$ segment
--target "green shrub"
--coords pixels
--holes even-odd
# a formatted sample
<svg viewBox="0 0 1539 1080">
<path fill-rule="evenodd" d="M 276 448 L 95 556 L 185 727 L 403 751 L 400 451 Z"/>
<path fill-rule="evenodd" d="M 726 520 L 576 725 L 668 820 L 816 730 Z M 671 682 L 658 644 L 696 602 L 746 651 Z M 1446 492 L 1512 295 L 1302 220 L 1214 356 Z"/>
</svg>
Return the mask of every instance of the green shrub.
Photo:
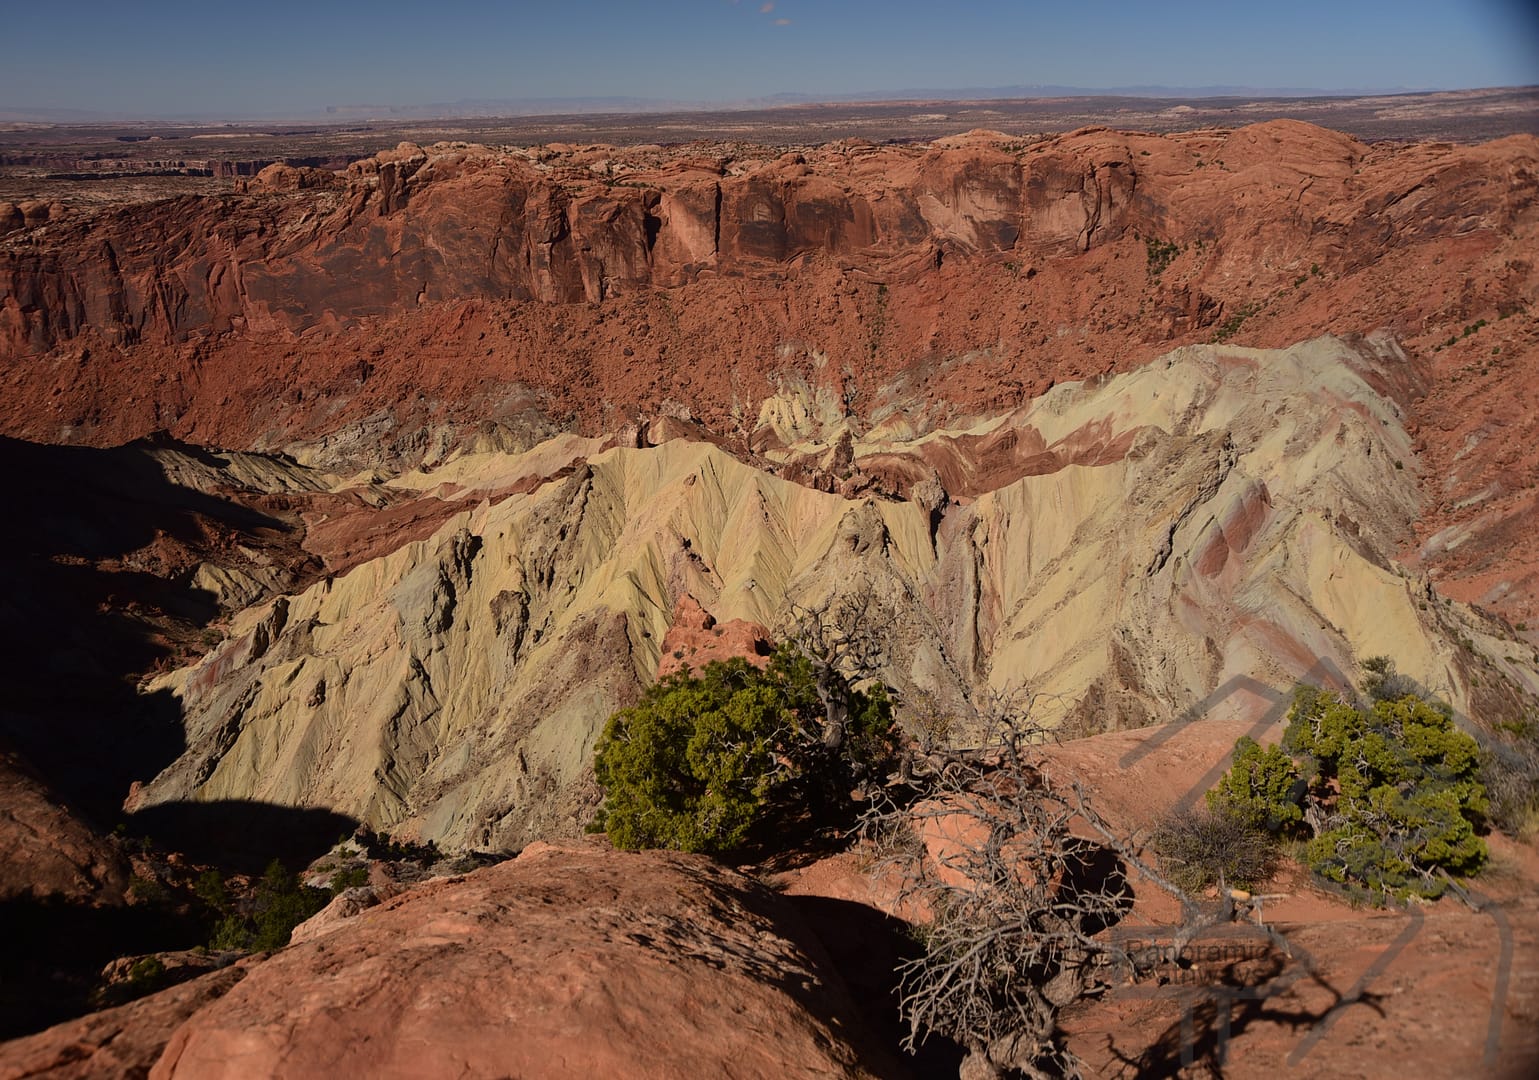
<svg viewBox="0 0 1539 1080">
<path fill-rule="evenodd" d="M 141 958 L 133 963 L 130 968 L 127 977 L 130 981 L 148 984 L 157 983 L 164 977 L 166 970 L 164 962 L 156 955 L 150 955 Z"/>
<path fill-rule="evenodd" d="M 1455 728 L 1449 712 L 1413 695 L 1374 702 L 1368 709 L 1356 708 L 1330 695 L 1320 694 L 1295 702 L 1284 745 L 1313 760 L 1323 778 L 1336 780 L 1342 807 L 1366 814 L 1372 812 L 1385 791 L 1421 794 L 1449 791 L 1462 814 L 1475 824 L 1481 824 L 1488 809 L 1485 791 L 1479 775 L 1481 749 L 1473 738 Z"/>
<path fill-rule="evenodd" d="M 1462 877 L 1479 872 L 1486 859 L 1486 848 L 1453 790 L 1417 791 L 1407 796 L 1387 786 L 1375 789 L 1365 803 L 1344 816 L 1342 824 L 1313 838 L 1305 848 L 1305 856 L 1313 872 L 1343 887 L 1352 897 L 1375 903 L 1389 896 L 1403 900 L 1409 896 L 1436 897 L 1444 891 L 1444 880 L 1437 869 Z"/>
<path fill-rule="evenodd" d="M 149 905 L 164 906 L 170 903 L 171 895 L 165 885 L 156 877 L 145 874 L 134 874 L 129 886 L 129 893 L 135 900 Z"/>
<path fill-rule="evenodd" d="M 171 982 L 166 965 L 158 955 L 151 954 L 137 958 L 129 967 L 123 978 L 117 981 L 98 986 L 91 996 L 91 1003 L 97 1007 L 109 1007 L 123 1004 L 151 994 L 166 987 Z"/>
<path fill-rule="evenodd" d="M 223 914 L 230 910 L 231 902 L 229 890 L 223 877 L 217 870 L 209 869 L 199 876 L 194 883 L 193 892 L 200 902 L 210 911 Z"/>
<path fill-rule="evenodd" d="M 1248 738 L 1237 742 L 1233 767 L 1209 796 L 1210 807 L 1274 834 L 1311 834 L 1303 855 L 1313 871 L 1357 899 L 1376 903 L 1413 896 L 1433 897 L 1444 891 L 1444 875 L 1466 876 L 1478 872 L 1487 860 L 1486 846 L 1478 834 L 1491 808 L 1481 776 L 1482 753 L 1475 740 L 1455 727 L 1449 711 L 1403 689 L 1414 684 L 1398 675 L 1387 658 L 1365 661 L 1368 704 L 1358 705 L 1310 687 L 1297 690 L 1281 747 L 1264 750 Z"/>
<path fill-rule="evenodd" d="M 594 830 L 606 832 L 618 848 L 664 847 L 693 852 L 726 853 L 746 847 L 756 829 L 770 821 L 830 809 L 829 803 L 848 800 L 849 784 L 893 753 L 895 746 L 890 703 L 880 684 L 863 693 L 838 678 L 832 688 L 847 719 L 836 746 L 826 745 L 824 726 L 827 706 L 818 694 L 818 680 L 808 658 L 782 646 L 762 672 L 741 659 L 709 663 L 697 677 L 684 670 L 650 687 L 637 705 L 612 715 L 596 746 L 595 771 L 606 798 Z"/>
<path fill-rule="evenodd" d="M 1259 302 L 1252 302 L 1243 305 L 1217 326 L 1211 339 L 1211 343 L 1223 343 L 1235 335 L 1241 328 L 1246 320 L 1261 311 L 1263 305 Z"/>
<path fill-rule="evenodd" d="M 1151 278 L 1158 279 L 1163 272 L 1180 253 L 1180 246 L 1172 241 L 1162 241 L 1151 237 L 1146 242 L 1146 256 L 1148 273 Z"/>
<path fill-rule="evenodd" d="M 1272 834 L 1293 834 L 1303 827 L 1302 801 L 1305 786 L 1291 758 L 1278 746 L 1263 747 L 1245 735 L 1234 746 L 1232 768 L 1207 795 L 1208 805 L 1215 813 L 1237 819 L 1255 829 Z"/>
<path fill-rule="evenodd" d="M 364 865 L 360 865 L 337 871 L 331 877 L 329 888 L 330 894 L 334 897 L 350 888 L 359 887 L 369 884 L 369 868 Z"/>
<path fill-rule="evenodd" d="M 215 927 L 209 946 L 217 950 L 272 951 L 287 945 L 294 928 L 323 908 L 331 898 L 329 891 L 301 885 L 297 876 L 275 859 L 266 869 L 249 902 L 242 904 L 229 903 Z M 206 875 L 197 883 L 200 895 L 212 886 L 205 884 Z"/>
</svg>

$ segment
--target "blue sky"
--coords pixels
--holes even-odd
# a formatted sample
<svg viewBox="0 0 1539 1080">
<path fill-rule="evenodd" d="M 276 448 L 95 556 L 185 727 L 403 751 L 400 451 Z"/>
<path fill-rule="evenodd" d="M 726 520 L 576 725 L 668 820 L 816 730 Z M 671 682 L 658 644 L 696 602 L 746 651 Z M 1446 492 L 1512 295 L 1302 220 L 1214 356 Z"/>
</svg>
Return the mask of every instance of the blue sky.
<svg viewBox="0 0 1539 1080">
<path fill-rule="evenodd" d="M 1286 3 L 1078 0 L 773 0 L 505 0 L 495 3 L 419 0 L 257 0 L 147 0 L 141 3 L 58 0 L 47 4 L 0 0 L 0 108 L 64 108 L 157 115 L 236 114 L 290 115 L 332 104 L 421 104 L 462 100 L 601 96 L 727 102 L 788 92 L 832 95 L 868 90 L 1058 84 L 1086 87 L 1143 85 L 1353 88 L 1446 88 L 1539 83 L 1539 6 L 1522 0 L 1296 0 Z"/>
</svg>

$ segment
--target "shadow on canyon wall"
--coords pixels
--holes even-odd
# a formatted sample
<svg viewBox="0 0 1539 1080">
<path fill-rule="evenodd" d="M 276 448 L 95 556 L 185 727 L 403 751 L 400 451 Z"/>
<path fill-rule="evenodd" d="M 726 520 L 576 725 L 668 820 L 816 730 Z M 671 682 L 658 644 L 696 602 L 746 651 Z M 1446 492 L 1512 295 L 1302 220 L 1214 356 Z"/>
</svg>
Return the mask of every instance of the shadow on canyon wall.
<svg viewBox="0 0 1539 1080">
<path fill-rule="evenodd" d="M 209 625 L 219 612 L 213 595 L 191 585 L 198 563 L 232 545 L 274 536 L 293 526 L 241 504 L 170 481 L 151 452 L 164 438 L 108 449 L 40 445 L 0 437 L 0 473 L 8 477 L 10 517 L 0 534 L 0 646 L 0 742 L 14 748 L 35 769 L 55 800 L 101 831 L 115 830 L 118 846 L 135 860 L 134 900 L 12 897 L 0 903 L 0 1039 L 14 1037 L 88 1010 L 103 966 L 119 957 L 206 943 L 209 931 L 183 901 L 163 896 L 154 879 L 172 862 L 256 875 L 274 858 L 300 868 L 356 828 L 356 820 L 327 811 L 242 802 L 161 804 L 127 816 L 121 808 L 132 784 L 155 776 L 186 749 L 179 703 L 169 692 L 145 693 L 138 688 L 143 675 L 206 648 L 215 639 Z M 216 467 L 221 463 L 199 448 L 176 444 L 178 452 Z"/>
<path fill-rule="evenodd" d="M 286 528 L 283 523 L 240 505 L 169 481 L 144 441 L 112 449 L 39 445 L 0 437 L 0 474 L 8 477 L 10 520 L 0 534 L 0 637 L 9 643 L 0 653 L 0 677 L 7 691 L 0 709 L 0 736 L 11 742 L 70 805 L 104 824 L 115 820 L 132 781 L 149 779 L 184 750 L 178 706 L 168 695 L 139 693 L 141 676 L 211 637 L 205 629 L 218 612 L 213 595 L 190 584 L 200 557 L 249 533 Z"/>
<path fill-rule="evenodd" d="M 274 858 L 293 870 L 304 867 L 357 827 L 356 820 L 329 811 L 240 802 L 161 804 L 132 816 L 130 847 L 139 847 L 131 904 L 102 905 L 52 898 L 13 897 L 0 904 L 0 1040 L 25 1035 L 91 1010 L 104 967 L 120 957 L 198 948 L 210 941 L 209 913 L 183 892 L 159 885 L 159 874 L 177 875 L 167 855 L 175 851 L 178 865 L 217 868 L 223 878 L 235 872 L 256 878 Z"/>
</svg>

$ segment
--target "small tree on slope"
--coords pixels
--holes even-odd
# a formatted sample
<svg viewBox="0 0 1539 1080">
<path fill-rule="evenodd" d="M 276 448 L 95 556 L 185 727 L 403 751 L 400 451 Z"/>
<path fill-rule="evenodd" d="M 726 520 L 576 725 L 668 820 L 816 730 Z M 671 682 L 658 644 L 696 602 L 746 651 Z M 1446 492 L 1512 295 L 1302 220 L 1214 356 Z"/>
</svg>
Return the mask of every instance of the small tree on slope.
<svg viewBox="0 0 1539 1080">
<path fill-rule="evenodd" d="M 1486 846 L 1478 834 L 1489 806 L 1480 775 L 1480 750 L 1475 740 L 1455 727 L 1449 712 L 1411 693 L 1394 699 L 1377 696 L 1362 705 L 1307 687 L 1297 691 L 1281 746 L 1264 750 L 1247 738 L 1236 744 L 1234 765 L 1208 797 L 1211 806 L 1234 814 L 1277 835 L 1309 836 L 1303 856 L 1315 873 L 1356 899 L 1374 903 L 1441 896 L 1449 877 L 1477 873 L 1486 860 Z M 1376 689 L 1394 685 L 1393 667 L 1370 669 L 1370 686 Z"/>
<path fill-rule="evenodd" d="M 850 788 L 881 768 L 897 747 L 890 701 L 880 683 L 861 691 L 842 678 L 817 669 L 797 648 L 781 646 L 762 672 L 742 659 L 708 664 L 697 677 L 684 670 L 648 688 L 639 704 L 611 715 L 596 746 L 595 771 L 606 798 L 595 827 L 621 848 L 665 847 L 723 855 L 748 847 L 758 831 L 799 816 L 815 825 L 827 824 L 848 806 Z M 841 736 L 832 746 L 827 736 L 827 701 L 837 704 Z"/>
</svg>

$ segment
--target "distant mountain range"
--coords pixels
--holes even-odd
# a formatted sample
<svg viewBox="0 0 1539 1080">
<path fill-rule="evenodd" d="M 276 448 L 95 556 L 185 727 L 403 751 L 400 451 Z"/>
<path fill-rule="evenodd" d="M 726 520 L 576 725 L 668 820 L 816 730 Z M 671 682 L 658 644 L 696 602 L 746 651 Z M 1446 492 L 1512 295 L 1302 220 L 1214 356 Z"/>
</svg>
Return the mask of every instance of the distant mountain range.
<svg viewBox="0 0 1539 1080">
<path fill-rule="evenodd" d="M 1049 84 L 1030 84 L 999 87 L 913 88 L 828 95 L 781 93 L 762 100 L 780 104 L 812 103 L 822 101 L 880 101 L 922 99 L 976 100 L 1057 97 L 1146 97 L 1161 98 L 1362 96 L 1366 95 L 1428 92 L 1431 88 L 1419 87 L 1325 89 L 1296 87 L 1266 88 L 1225 85 L 1186 87 L 1147 85 L 1091 88 Z"/>
<path fill-rule="evenodd" d="M 0 123 L 58 123 L 71 124 L 153 120 L 210 122 L 337 121 L 368 119 L 423 119 L 621 113 L 653 113 L 718 110 L 746 110 L 816 104 L 924 100 L 993 100 L 1072 97 L 1125 97 L 1191 99 L 1216 98 L 1343 97 L 1430 92 L 1435 89 L 1406 87 L 1333 89 L 1294 87 L 1261 88 L 1226 85 L 1183 87 L 1145 85 L 1093 88 L 1046 84 L 995 87 L 907 88 L 828 94 L 785 92 L 757 98 L 711 101 L 615 96 L 474 99 L 422 104 L 355 103 L 330 105 L 310 110 L 232 114 L 191 113 L 166 115 L 60 108 L 0 106 Z"/>
<path fill-rule="evenodd" d="M 991 100 L 1054 97 L 1136 97 L 1167 98 L 1360 96 L 1364 95 L 1427 92 L 1425 88 L 1356 89 L 1283 88 L 1257 88 L 1233 86 L 1184 87 L 1146 86 L 1091 88 L 1056 85 L 1021 85 L 1004 87 L 908 88 L 829 94 L 786 92 L 761 97 L 726 101 L 677 100 L 635 97 L 586 97 L 473 100 L 417 105 L 328 105 L 326 115 L 341 118 L 372 116 L 411 117 L 417 118 L 626 112 L 633 113 L 766 108 L 827 103 L 878 102 L 916 100 Z"/>
</svg>

